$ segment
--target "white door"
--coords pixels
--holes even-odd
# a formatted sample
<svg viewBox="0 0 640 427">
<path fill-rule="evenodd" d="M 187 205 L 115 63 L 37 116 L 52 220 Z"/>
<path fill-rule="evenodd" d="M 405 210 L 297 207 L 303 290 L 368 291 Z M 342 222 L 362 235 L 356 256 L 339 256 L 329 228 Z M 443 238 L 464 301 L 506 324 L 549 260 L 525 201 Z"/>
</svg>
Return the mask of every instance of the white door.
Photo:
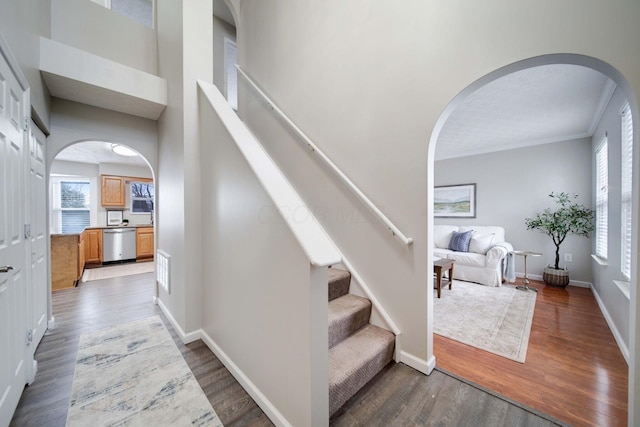
<svg viewBox="0 0 640 427">
<path fill-rule="evenodd" d="M 26 182 L 26 151 L 22 126 L 28 104 L 28 89 L 23 89 L 6 61 L 0 45 L 0 426 L 8 425 L 25 385 L 26 373 L 26 287 L 28 271 L 26 267 L 26 240 L 24 236 L 25 210 L 25 195 L 29 190 Z"/>
<path fill-rule="evenodd" d="M 30 130 L 29 144 L 30 172 L 29 176 L 30 194 L 29 212 L 30 219 L 28 227 L 30 250 L 30 265 L 31 273 L 27 288 L 27 301 L 30 306 L 30 311 L 28 328 L 32 330 L 31 342 L 29 346 L 30 359 L 34 357 L 35 350 L 47 329 L 48 285 L 47 273 L 46 216 L 47 209 L 46 203 L 45 154 L 45 136 L 39 128 L 32 124 Z M 31 383 L 36 372 L 32 372 L 28 379 Z"/>
</svg>

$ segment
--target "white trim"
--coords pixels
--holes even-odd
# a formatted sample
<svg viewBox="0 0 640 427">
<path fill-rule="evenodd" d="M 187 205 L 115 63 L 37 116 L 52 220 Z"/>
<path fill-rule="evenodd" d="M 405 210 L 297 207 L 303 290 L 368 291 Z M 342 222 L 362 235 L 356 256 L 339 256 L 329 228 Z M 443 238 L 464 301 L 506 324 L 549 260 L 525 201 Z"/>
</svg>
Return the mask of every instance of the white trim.
<svg viewBox="0 0 640 427">
<path fill-rule="evenodd" d="M 48 321 L 47 325 L 47 329 L 49 330 L 53 330 L 56 328 L 56 324 L 55 317 L 53 316 L 51 316 Z"/>
<path fill-rule="evenodd" d="M 218 358 L 245 390 L 253 399 L 273 423 L 278 426 L 292 426 L 287 420 L 260 390 L 228 356 L 215 342 L 207 333 L 201 330 L 201 339 L 207 346 Z"/>
<path fill-rule="evenodd" d="M 600 257 L 594 254 L 591 254 L 592 259 L 598 264 L 601 266 L 605 267 L 608 266 L 607 260 Z"/>
<path fill-rule="evenodd" d="M 424 374 L 428 375 L 432 372 L 436 365 L 436 361 L 435 356 L 431 356 L 431 358 L 427 361 L 426 361 L 411 354 L 403 351 L 401 354 L 401 362 L 410 367 Z"/>
<path fill-rule="evenodd" d="M 593 285 L 592 284 L 591 282 L 572 280 L 570 280 L 569 285 L 570 286 L 580 287 L 585 288 L 589 288 Z M 529 279 L 535 280 L 538 281 L 543 281 L 543 277 L 542 275 L 534 274 L 530 274 L 528 273 L 527 275 Z M 521 273 L 516 273 L 516 277 L 519 278 L 523 278 L 525 274 Z"/>
<path fill-rule="evenodd" d="M 593 294 L 604 317 L 609 327 L 620 350 L 628 366 L 629 364 L 630 357 L 629 350 L 616 327 L 613 320 L 609 314 L 605 305 L 596 290 L 592 285 L 591 289 Z"/>
<path fill-rule="evenodd" d="M 184 344 L 190 343 L 202 338 L 202 330 L 200 329 L 187 333 L 182 329 L 173 316 L 168 308 L 164 304 L 161 299 L 158 299 L 158 305 L 171 324 L 174 329 L 177 333 Z"/>
<path fill-rule="evenodd" d="M 594 135 L 596 128 L 601 121 L 603 116 L 610 101 L 618 85 L 611 79 L 607 79 L 607 81 L 603 87 L 597 107 L 591 123 L 587 131 L 588 135 Z"/>
<path fill-rule="evenodd" d="M 629 281 L 625 281 L 613 280 L 613 282 L 616 286 L 627 299 L 630 300 L 630 283 Z"/>
<path fill-rule="evenodd" d="M 30 88 L 28 81 L 26 77 L 22 71 L 9 46 L 1 31 L 0 32 L 0 53 L 5 59 L 16 78 L 22 89 L 26 91 Z"/>
</svg>

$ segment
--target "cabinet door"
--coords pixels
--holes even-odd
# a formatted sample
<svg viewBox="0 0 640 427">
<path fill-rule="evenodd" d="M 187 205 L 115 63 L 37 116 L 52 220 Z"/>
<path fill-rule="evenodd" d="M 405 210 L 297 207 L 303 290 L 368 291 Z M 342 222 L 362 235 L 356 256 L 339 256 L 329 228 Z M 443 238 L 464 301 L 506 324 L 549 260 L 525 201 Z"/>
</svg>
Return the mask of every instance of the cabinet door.
<svg viewBox="0 0 640 427">
<path fill-rule="evenodd" d="M 102 206 L 124 207 L 125 203 L 125 193 L 124 178 L 117 176 L 110 176 L 102 175 L 101 198 Z"/>
<path fill-rule="evenodd" d="M 137 228 L 136 251 L 137 258 L 152 258 L 154 255 L 154 239 L 153 228 L 149 227 L 142 228 Z"/>
<path fill-rule="evenodd" d="M 102 229 L 91 229 L 89 230 L 85 230 L 85 240 L 84 244 L 85 248 L 85 262 L 94 264 L 102 262 Z"/>
</svg>

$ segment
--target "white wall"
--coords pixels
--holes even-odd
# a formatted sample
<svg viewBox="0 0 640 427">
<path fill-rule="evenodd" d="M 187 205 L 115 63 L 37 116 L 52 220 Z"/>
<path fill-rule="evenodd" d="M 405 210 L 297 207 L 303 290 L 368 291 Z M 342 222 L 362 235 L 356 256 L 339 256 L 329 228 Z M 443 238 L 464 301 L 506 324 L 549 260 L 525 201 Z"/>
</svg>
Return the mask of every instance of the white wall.
<svg viewBox="0 0 640 427">
<path fill-rule="evenodd" d="M 454 97 L 477 80 L 491 72 L 514 62 L 547 54 L 576 53 L 601 59 L 620 72 L 613 79 L 623 83 L 622 75 L 629 81 L 626 87 L 640 94 L 640 50 L 639 3 L 617 0 L 606 4 L 573 0 L 562 2 L 524 0 L 517 2 L 491 0 L 476 4 L 458 0 L 446 2 L 409 1 L 389 7 L 388 1 L 357 1 L 348 3 L 295 1 L 286 7 L 270 2 L 243 2 L 238 26 L 239 63 L 277 103 L 405 233 L 416 239 L 412 248 L 401 247 L 334 179 L 327 170 L 316 165 L 286 129 L 267 112 L 245 85 L 241 84 L 240 111 L 246 121 L 309 203 L 332 212 L 354 212 L 355 224 L 329 218 L 324 223 L 332 237 L 364 277 L 403 331 L 403 347 L 424 361 L 432 356 L 427 307 L 432 295 L 428 290 L 429 219 L 433 170 L 427 159 L 434 154 L 429 142 L 440 116 Z"/>
<path fill-rule="evenodd" d="M 212 82 L 213 66 L 212 2 L 208 0 L 191 0 L 187 2 L 172 0 L 161 0 L 156 2 L 158 41 L 159 39 L 158 67 L 159 75 L 168 81 L 168 106 L 158 121 L 159 139 L 159 171 L 157 183 L 159 191 L 157 203 L 158 247 L 172 256 L 171 280 L 172 284 L 172 294 L 160 293 L 160 299 L 174 317 L 180 329 L 186 333 L 199 329 L 201 325 L 201 287 L 202 283 L 201 246 L 201 215 L 200 154 L 197 106 L 197 79 Z"/>
<path fill-rule="evenodd" d="M 49 1 L 33 0 L 0 0 L 0 32 L 7 42 L 22 71 L 28 80 L 31 88 L 30 94 L 34 118 L 48 131 L 49 123 L 49 104 L 50 100 L 48 91 L 41 78 L 39 70 L 39 36 L 50 37 L 51 32 L 50 15 L 51 6 Z"/>
<path fill-rule="evenodd" d="M 618 88 L 614 93 L 593 136 L 592 149 L 594 153 L 606 133 L 608 142 L 608 172 L 609 176 L 608 207 L 608 257 L 606 265 L 601 265 L 594 260 L 591 261 L 593 276 L 594 289 L 605 307 L 609 318 L 613 323 L 617 334 L 616 338 L 623 340 L 623 353 L 628 351 L 630 343 L 630 301 L 613 282 L 615 280 L 624 281 L 621 271 L 621 208 L 621 122 L 620 113 L 624 105 L 628 102 L 623 93 Z M 635 125 L 638 121 L 637 116 L 633 116 Z M 592 192 L 595 187 L 594 181 L 592 181 Z M 594 245 L 591 253 L 595 253 Z M 593 174 L 595 178 L 595 164 Z M 595 205 L 595 192 L 593 198 Z"/>
<path fill-rule="evenodd" d="M 526 250 L 544 253 L 542 257 L 529 257 L 527 264 L 528 275 L 541 278 L 544 266 L 554 262 L 555 247 L 549 237 L 537 231 L 527 230 L 524 219 L 544 209 L 556 206 L 548 195 L 552 192 L 563 192 L 579 195 L 577 201 L 591 208 L 592 185 L 591 138 L 568 141 L 444 160 L 435 163 L 435 186 L 476 183 L 476 218 L 434 218 L 434 224 L 475 225 L 497 225 L 505 227 L 506 237 L 516 250 Z M 561 246 L 560 263 L 565 266 L 564 253 L 571 253 L 574 261 L 566 264 L 572 281 L 591 283 L 591 238 L 569 236 Z M 523 273 L 523 259 L 516 258 L 516 273 Z"/>
<path fill-rule="evenodd" d="M 56 41 L 114 61 L 151 74 L 157 74 L 157 41 L 156 34 L 153 29 L 87 0 L 51 0 L 51 38 Z"/>
</svg>

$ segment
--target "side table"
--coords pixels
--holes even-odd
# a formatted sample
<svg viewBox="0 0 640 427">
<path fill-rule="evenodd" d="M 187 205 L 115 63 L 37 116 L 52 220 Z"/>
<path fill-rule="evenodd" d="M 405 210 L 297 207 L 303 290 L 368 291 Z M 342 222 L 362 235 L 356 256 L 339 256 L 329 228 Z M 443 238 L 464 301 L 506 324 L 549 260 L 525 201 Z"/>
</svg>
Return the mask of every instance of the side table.
<svg viewBox="0 0 640 427">
<path fill-rule="evenodd" d="M 536 257 L 538 256 L 542 256 L 542 253 L 527 251 L 512 251 L 511 254 L 525 257 L 524 258 L 524 276 L 523 280 L 524 286 L 516 286 L 516 289 L 520 290 L 536 292 L 538 291 L 534 288 L 528 287 L 529 281 L 527 273 L 527 257 L 532 256 Z"/>
</svg>

